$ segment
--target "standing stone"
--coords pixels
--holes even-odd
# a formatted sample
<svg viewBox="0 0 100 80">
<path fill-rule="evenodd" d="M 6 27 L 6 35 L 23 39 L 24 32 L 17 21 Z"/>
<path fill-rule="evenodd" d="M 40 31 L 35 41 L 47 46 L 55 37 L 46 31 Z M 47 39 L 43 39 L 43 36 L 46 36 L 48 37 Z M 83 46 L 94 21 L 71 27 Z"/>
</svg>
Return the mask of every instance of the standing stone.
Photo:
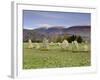
<svg viewBox="0 0 100 80">
<path fill-rule="evenodd" d="M 41 48 L 40 47 L 39 43 L 34 43 L 34 47 L 37 49 Z"/>
<path fill-rule="evenodd" d="M 52 46 L 55 44 L 52 42 L 49 44 Z"/>
<path fill-rule="evenodd" d="M 43 41 L 43 48 L 45 49 L 49 49 L 49 43 L 48 39 L 44 38 Z"/>
<path fill-rule="evenodd" d="M 31 48 L 29 49 L 33 48 L 33 45 L 31 39 L 29 39 L 28 42 L 28 48 Z"/>
<path fill-rule="evenodd" d="M 61 43 L 59 42 L 56 44 L 59 46 L 61 46 Z"/>
<path fill-rule="evenodd" d="M 61 44 L 61 48 L 63 49 L 67 49 L 69 45 L 68 41 L 66 40 L 64 40 Z"/>
<path fill-rule="evenodd" d="M 80 48 L 77 46 L 79 46 L 77 41 L 74 41 L 75 47 L 78 48 Z"/>
<path fill-rule="evenodd" d="M 75 41 L 73 42 L 76 49 L 77 51 L 79 49 L 79 45 L 77 41 Z"/>
<path fill-rule="evenodd" d="M 84 47 L 84 51 L 88 51 L 88 45 L 85 44 Z"/>
</svg>

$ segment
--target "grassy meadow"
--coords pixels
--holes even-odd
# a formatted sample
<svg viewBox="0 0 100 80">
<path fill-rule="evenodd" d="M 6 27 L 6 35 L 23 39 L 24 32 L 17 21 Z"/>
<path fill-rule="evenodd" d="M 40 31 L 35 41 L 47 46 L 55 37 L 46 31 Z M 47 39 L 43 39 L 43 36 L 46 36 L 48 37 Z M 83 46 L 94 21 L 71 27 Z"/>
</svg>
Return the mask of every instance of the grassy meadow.
<svg viewBox="0 0 100 80">
<path fill-rule="evenodd" d="M 54 45 L 50 45 L 48 50 L 38 49 L 34 48 L 30 49 L 28 47 L 28 43 L 23 43 L 23 69 L 30 69 L 45 68 L 54 68 L 69 67 L 77 67 L 86 66 L 90 66 L 91 64 L 91 57 L 90 50 L 90 46 L 89 42 L 88 44 L 85 44 L 89 47 L 88 51 L 84 51 L 83 46 L 85 45 L 83 44 L 79 44 L 79 49 L 76 49 L 71 43 L 69 46 L 66 50 L 62 50 L 60 46 L 59 47 L 57 43 L 54 43 Z M 41 45 L 41 43 L 38 44 Z M 34 43 L 33 44 L 34 46 Z"/>
</svg>

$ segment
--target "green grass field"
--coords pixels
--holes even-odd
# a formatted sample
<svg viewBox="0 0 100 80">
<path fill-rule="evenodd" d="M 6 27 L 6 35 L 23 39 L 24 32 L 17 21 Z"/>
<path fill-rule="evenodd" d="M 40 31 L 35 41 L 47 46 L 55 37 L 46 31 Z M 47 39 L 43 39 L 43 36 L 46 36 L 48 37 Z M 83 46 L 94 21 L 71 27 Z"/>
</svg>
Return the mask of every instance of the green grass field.
<svg viewBox="0 0 100 80">
<path fill-rule="evenodd" d="M 35 49 L 36 48 L 30 49 L 28 47 L 28 43 L 24 43 L 23 46 L 23 69 L 29 69 L 44 68 L 53 68 L 68 67 L 77 67 L 86 66 L 90 66 L 91 64 L 91 57 L 90 50 L 86 51 L 84 51 L 82 47 L 83 45 L 84 44 L 79 44 L 79 48 L 77 51 L 73 46 L 73 51 L 71 50 L 72 48 L 70 47 L 66 50 L 62 50 L 58 45 L 54 45 L 50 46 L 50 49 L 49 50 Z M 87 45 L 90 47 L 90 46 L 88 43 Z M 40 43 L 39 43 L 40 45 L 42 44 Z"/>
</svg>

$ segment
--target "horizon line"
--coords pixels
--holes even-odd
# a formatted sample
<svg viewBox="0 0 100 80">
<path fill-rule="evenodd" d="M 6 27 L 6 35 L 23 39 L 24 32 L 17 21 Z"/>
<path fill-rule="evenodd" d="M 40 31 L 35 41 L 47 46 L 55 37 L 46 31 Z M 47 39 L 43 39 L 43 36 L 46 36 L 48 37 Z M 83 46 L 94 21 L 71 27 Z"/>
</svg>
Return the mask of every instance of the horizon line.
<svg viewBox="0 0 100 80">
<path fill-rule="evenodd" d="M 54 25 L 56 26 L 45 27 L 45 26 L 34 28 L 27 28 L 23 27 L 23 29 L 32 30 L 40 28 L 45 28 L 50 29 L 48 28 L 58 27 L 67 28 L 79 26 L 90 26 L 91 28 L 91 25 L 77 25 L 66 27 L 67 26 L 56 25 L 58 26 Z"/>
</svg>

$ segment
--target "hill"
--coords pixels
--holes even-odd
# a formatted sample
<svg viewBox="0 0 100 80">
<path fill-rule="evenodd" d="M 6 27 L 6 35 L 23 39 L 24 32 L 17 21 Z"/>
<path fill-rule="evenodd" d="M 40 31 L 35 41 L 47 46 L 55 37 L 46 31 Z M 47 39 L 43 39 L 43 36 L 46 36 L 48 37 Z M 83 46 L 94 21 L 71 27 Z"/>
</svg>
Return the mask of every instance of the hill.
<svg viewBox="0 0 100 80">
<path fill-rule="evenodd" d="M 31 41 L 38 41 L 38 42 L 42 41 L 44 37 L 45 37 L 49 39 L 49 41 L 54 41 L 55 42 L 58 37 L 61 36 L 61 37 L 66 36 L 76 35 L 80 36 L 85 40 L 91 41 L 90 40 L 90 38 L 91 26 L 72 26 L 68 28 L 67 28 L 63 26 L 52 26 L 54 27 L 47 28 L 43 27 L 31 30 L 25 29 L 23 29 L 23 39 L 24 43 L 26 40 L 27 42 L 29 38 L 33 40 Z"/>
</svg>

